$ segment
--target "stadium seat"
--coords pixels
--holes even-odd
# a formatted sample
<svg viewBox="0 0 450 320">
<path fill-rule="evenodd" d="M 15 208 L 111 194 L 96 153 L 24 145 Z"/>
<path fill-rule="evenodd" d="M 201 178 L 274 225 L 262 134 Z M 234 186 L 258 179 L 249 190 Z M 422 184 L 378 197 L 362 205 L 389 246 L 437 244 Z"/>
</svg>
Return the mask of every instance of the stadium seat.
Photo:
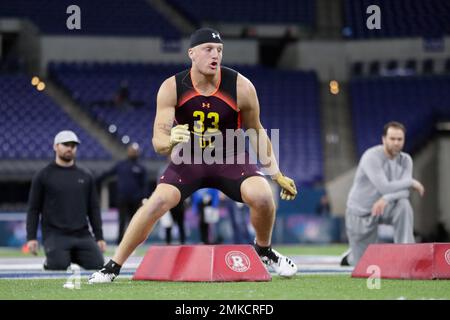
<svg viewBox="0 0 450 320">
<path fill-rule="evenodd" d="M 144 0 L 135 0 L 131 1 L 123 0 L 116 0 L 112 1 L 104 0 L 91 1 L 87 0 L 78 0 L 74 3 L 74 1 L 64 0 L 55 1 L 49 0 L 37 0 L 33 1 L 23 0 L 4 0 L 0 2 L 0 17 L 26 17 L 36 24 L 43 34 L 65 34 L 90 35 L 151 36 L 156 36 L 166 38 L 179 38 L 181 34 L 175 27 L 158 12 Z M 74 4 L 79 6 L 82 16 L 80 30 L 69 30 L 66 26 L 65 20 L 70 16 L 66 12 L 67 8 Z"/>
<path fill-rule="evenodd" d="M 31 79 L 25 75 L 0 75 L 0 102 L 0 127 L 2 128 L 0 136 L 0 159 L 49 159 L 54 158 L 53 139 L 57 132 L 67 129 L 75 131 L 82 142 L 78 154 L 79 159 L 110 159 L 112 155 L 86 131 L 75 122 L 52 100 L 43 92 L 39 92 L 31 84 Z"/>
<path fill-rule="evenodd" d="M 197 0 L 186 1 L 180 0 L 168 0 L 169 3 L 189 19 L 198 25 L 206 21 L 218 21 L 216 22 L 255 24 L 261 23 L 266 24 L 278 24 L 282 23 L 286 24 L 293 23 L 313 27 L 315 19 L 315 1 L 311 0 L 290 0 L 268 1 L 249 0 L 245 1 L 234 0 L 230 0 L 225 3 L 220 0 L 211 0 L 207 1 Z M 205 12 L 209 13 L 205 16 Z"/>
<path fill-rule="evenodd" d="M 344 36 L 355 39 L 380 38 L 409 37 L 439 38 L 446 34 L 450 34 L 450 2 L 443 0 L 429 0 L 425 1 L 419 0 L 344 0 L 344 13 L 345 29 Z M 379 6 L 382 16 L 381 20 L 382 28 L 371 30 L 366 27 L 366 20 L 369 16 L 366 12 L 367 7 L 371 5 L 375 5 Z"/>
<path fill-rule="evenodd" d="M 370 77 L 362 77 L 351 79 L 350 88 L 353 119 L 353 125 L 355 133 L 358 154 L 361 155 L 369 147 L 380 143 L 381 129 L 386 122 L 396 120 L 404 123 L 408 130 L 405 149 L 410 151 L 418 147 L 429 138 L 433 131 L 435 119 L 450 118 L 450 110 L 448 103 L 450 96 L 450 75 L 445 75 L 434 76 Z"/>
</svg>

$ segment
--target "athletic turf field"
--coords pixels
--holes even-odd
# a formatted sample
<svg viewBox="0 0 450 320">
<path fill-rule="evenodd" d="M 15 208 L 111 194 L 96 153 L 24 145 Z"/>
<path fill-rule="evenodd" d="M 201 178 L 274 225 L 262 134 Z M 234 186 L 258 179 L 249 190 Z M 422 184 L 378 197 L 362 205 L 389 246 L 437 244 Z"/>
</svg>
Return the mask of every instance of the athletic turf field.
<svg viewBox="0 0 450 320">
<path fill-rule="evenodd" d="M 242 299 L 246 300 L 259 299 L 273 299 L 277 300 L 294 299 L 444 299 L 450 299 L 450 281 L 424 281 L 382 280 L 380 289 L 368 290 L 364 279 L 353 279 L 346 275 L 298 275 L 294 278 L 287 280 L 274 277 L 272 281 L 267 283 L 186 283 L 164 282 L 138 282 L 127 279 L 118 279 L 112 284 L 93 286 L 84 283 L 88 277 L 83 277 L 80 290 L 63 289 L 64 280 L 58 279 L 40 279 L 0 280 L 0 299 L 87 299 L 91 300 L 102 299 L 160 299 L 177 300 Z"/>
<path fill-rule="evenodd" d="M 279 246 L 275 248 L 283 254 L 290 255 L 340 255 L 349 247 L 344 244 L 333 244 L 331 245 L 318 245 L 290 246 Z M 31 257 L 29 255 L 22 253 L 20 249 L 14 248 L 0 247 L 0 259 L 6 257 Z M 135 254 L 143 256 L 148 249 L 148 246 L 141 246 L 136 249 Z M 110 245 L 105 253 L 106 256 L 112 256 L 115 248 L 114 249 Z M 39 251 L 39 256 L 43 256 L 43 252 Z"/>
<path fill-rule="evenodd" d="M 350 277 L 350 269 L 338 266 L 339 255 L 345 250 L 347 246 L 336 245 L 332 246 L 302 246 L 280 247 L 276 248 L 281 252 L 292 256 L 299 266 L 300 272 L 294 277 L 290 279 L 283 279 L 274 275 L 271 282 L 200 283 L 154 282 L 139 282 L 129 280 L 134 270 L 132 267 L 112 284 L 98 285 L 93 286 L 86 283 L 89 272 L 82 271 L 80 289 L 63 289 L 67 276 L 65 272 L 49 273 L 33 271 L 19 270 L 15 272 L 8 271 L 7 264 L 17 267 L 22 262 L 29 261 L 30 257 L 16 250 L 6 249 L 0 250 L 0 299 L 152 299 L 185 300 L 229 300 L 233 299 L 256 300 L 272 299 L 279 300 L 306 299 L 450 299 L 450 281 L 446 280 L 425 281 L 415 280 L 391 280 L 381 279 L 381 289 L 367 289 L 367 279 L 354 279 Z M 138 261 L 147 248 L 139 248 L 132 259 Z M 50 278 L 42 278 L 42 274 L 46 275 Z M 43 259 L 39 256 L 33 259 Z M 106 252 L 109 257 L 111 252 Z"/>
</svg>

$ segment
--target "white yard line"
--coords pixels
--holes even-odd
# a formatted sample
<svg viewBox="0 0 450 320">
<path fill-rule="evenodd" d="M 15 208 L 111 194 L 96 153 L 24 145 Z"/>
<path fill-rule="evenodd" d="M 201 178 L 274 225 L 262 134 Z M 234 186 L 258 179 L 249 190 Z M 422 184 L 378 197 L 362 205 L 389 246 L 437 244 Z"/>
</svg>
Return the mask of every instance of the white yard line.
<svg viewBox="0 0 450 320">
<path fill-rule="evenodd" d="M 0 258 L 0 279 L 64 279 L 68 277 L 67 271 L 44 271 L 42 267 L 44 258 L 40 257 L 34 258 Z M 309 275 L 335 275 L 350 274 L 353 269 L 352 267 L 343 267 L 339 266 L 339 257 L 335 256 L 311 255 L 303 256 L 292 256 L 292 258 L 299 268 L 298 275 L 304 276 Z M 120 278 L 131 278 L 141 261 L 143 257 L 131 257 L 123 267 Z M 81 270 L 81 277 L 87 277 L 92 271 Z M 105 260 L 109 259 L 106 256 Z"/>
</svg>

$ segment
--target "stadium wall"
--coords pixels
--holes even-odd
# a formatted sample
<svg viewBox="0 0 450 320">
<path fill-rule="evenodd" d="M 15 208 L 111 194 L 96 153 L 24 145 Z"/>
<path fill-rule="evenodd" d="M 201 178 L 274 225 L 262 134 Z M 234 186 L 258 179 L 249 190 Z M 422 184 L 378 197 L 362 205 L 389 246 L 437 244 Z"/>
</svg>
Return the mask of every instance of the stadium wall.
<svg viewBox="0 0 450 320">
<path fill-rule="evenodd" d="M 440 154 L 439 147 L 441 143 L 441 139 L 435 139 L 428 142 L 414 157 L 413 177 L 421 182 L 424 186 L 426 190 L 423 198 L 419 196 L 417 192 L 412 191 L 410 197 L 412 206 L 414 210 L 414 219 L 415 231 L 419 234 L 426 237 L 430 237 L 436 229 L 439 220 L 440 212 L 438 203 L 439 199 L 442 195 L 439 192 L 438 184 L 440 179 L 438 166 Z"/>
<path fill-rule="evenodd" d="M 87 61 L 92 62 L 136 62 L 159 63 L 189 63 L 187 52 L 189 45 L 189 39 L 184 39 L 177 41 L 165 42 L 159 38 L 107 37 L 81 36 L 67 37 L 69 36 L 41 36 L 41 71 L 45 72 L 46 66 L 50 61 L 83 62 Z M 227 40 L 225 49 L 224 64 L 236 64 L 253 65 L 258 62 L 258 45 L 256 40 Z"/>
<path fill-rule="evenodd" d="M 347 81 L 349 78 L 349 72 L 352 63 L 357 62 L 370 62 L 375 60 L 383 62 L 390 60 L 404 61 L 411 58 L 419 61 L 430 58 L 437 60 L 439 62 L 436 66 L 437 71 L 442 70 L 444 59 L 450 57 L 450 37 L 446 37 L 439 41 L 429 41 L 421 38 L 373 40 L 349 41 L 332 41 L 328 40 L 310 41 L 300 41 L 289 45 L 286 49 L 280 61 L 280 66 L 287 68 L 292 68 L 304 70 L 316 70 L 321 81 L 327 81 L 334 79 L 341 81 Z"/>
<path fill-rule="evenodd" d="M 346 205 L 347 198 L 351 188 L 356 171 L 356 167 L 355 167 L 326 183 L 325 189 L 329 197 L 331 206 L 333 209 L 333 213 L 335 216 L 339 216 L 343 217 L 345 215 Z"/>
<path fill-rule="evenodd" d="M 440 139 L 438 149 L 439 147 L 438 165 L 439 169 L 439 179 L 438 183 L 439 197 L 440 220 L 445 226 L 448 233 L 450 234 L 450 198 L 448 195 L 450 188 L 450 172 L 449 168 L 450 158 L 450 137 L 446 136 L 448 137 Z"/>
</svg>

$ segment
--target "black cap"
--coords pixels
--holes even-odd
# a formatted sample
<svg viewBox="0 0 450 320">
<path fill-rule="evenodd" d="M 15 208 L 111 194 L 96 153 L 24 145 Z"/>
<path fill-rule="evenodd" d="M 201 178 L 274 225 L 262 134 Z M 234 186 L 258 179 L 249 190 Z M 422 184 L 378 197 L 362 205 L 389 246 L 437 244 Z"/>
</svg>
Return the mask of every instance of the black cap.
<svg viewBox="0 0 450 320">
<path fill-rule="evenodd" d="M 211 28 L 202 28 L 197 30 L 191 35 L 190 40 L 190 48 L 192 48 L 198 45 L 205 43 L 223 43 L 221 37 L 220 33 L 218 31 Z"/>
</svg>

